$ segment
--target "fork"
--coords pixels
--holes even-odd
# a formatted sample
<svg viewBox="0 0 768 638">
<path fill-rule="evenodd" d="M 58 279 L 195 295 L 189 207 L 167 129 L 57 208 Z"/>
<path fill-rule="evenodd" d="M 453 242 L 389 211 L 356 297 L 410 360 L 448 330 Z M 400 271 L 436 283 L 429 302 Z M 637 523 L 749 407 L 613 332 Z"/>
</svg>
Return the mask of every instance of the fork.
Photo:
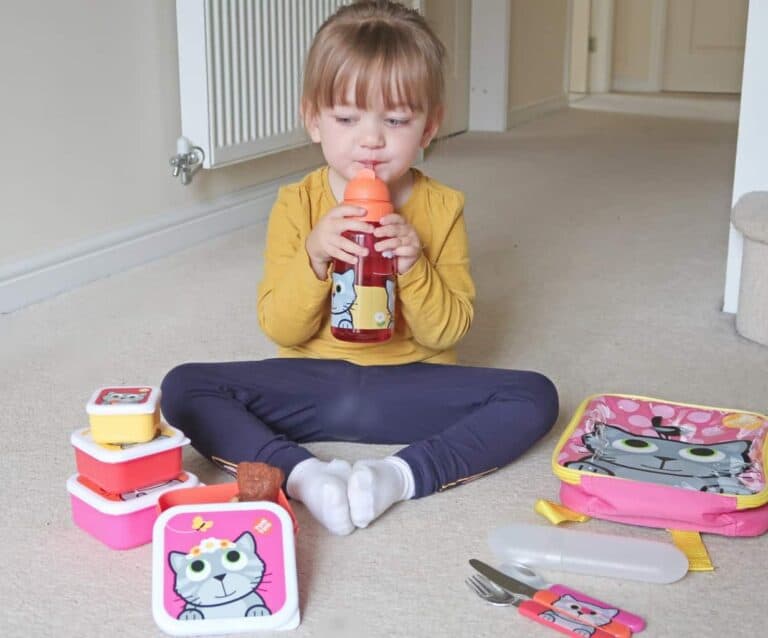
<svg viewBox="0 0 768 638">
<path fill-rule="evenodd" d="M 465 582 L 471 590 L 488 603 L 498 606 L 516 606 L 520 614 L 534 621 L 547 626 L 554 630 L 564 634 L 578 638 L 589 636 L 593 638 L 613 638 L 610 634 L 597 627 L 593 627 L 571 622 L 559 616 L 556 609 L 551 606 L 511 592 L 500 587 L 480 574 L 465 578 Z"/>
<path fill-rule="evenodd" d="M 465 579 L 465 582 L 471 590 L 488 603 L 499 606 L 513 606 L 519 597 L 512 593 L 499 587 L 482 575 L 474 575 Z"/>
</svg>

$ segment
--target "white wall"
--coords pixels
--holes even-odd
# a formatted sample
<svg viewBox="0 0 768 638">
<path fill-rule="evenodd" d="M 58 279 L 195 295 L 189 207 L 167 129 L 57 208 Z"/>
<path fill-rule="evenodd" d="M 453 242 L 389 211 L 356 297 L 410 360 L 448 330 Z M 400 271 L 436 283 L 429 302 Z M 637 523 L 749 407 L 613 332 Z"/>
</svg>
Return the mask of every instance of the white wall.
<svg viewBox="0 0 768 638">
<path fill-rule="evenodd" d="M 573 0 L 472 0 L 472 31 L 470 77 L 470 130 L 499 131 L 554 110 L 563 108 L 568 105 L 569 61 L 571 50 L 571 17 L 573 13 Z"/>
<path fill-rule="evenodd" d="M 751 191 L 768 190 L 768 161 L 767 157 L 768 143 L 768 99 L 768 38 L 768 3 L 764 0 L 753 0 L 749 5 L 739 124 L 732 204 L 736 203 L 741 196 Z M 738 298 L 741 269 L 743 237 L 731 224 L 730 231 L 723 311 L 734 313 L 738 310 Z"/>
<path fill-rule="evenodd" d="M 507 127 L 507 106 L 509 75 L 509 32 L 510 0 L 473 0 L 471 10 L 469 129 L 475 131 L 504 131 Z"/>
<path fill-rule="evenodd" d="M 615 0 L 613 48 L 612 90 L 619 91 L 661 92 L 662 85 L 664 45 L 666 30 L 666 19 L 668 0 L 646 0 L 639 2 L 632 0 Z"/>
<path fill-rule="evenodd" d="M 649 74 L 651 26 L 651 16 L 652 4 L 648 2 L 634 2 L 630 0 L 615 0 L 613 51 L 613 88 L 619 88 L 623 85 L 639 84 L 646 81 Z"/>
<path fill-rule="evenodd" d="M 120 0 L 68 0 L 64 2 L 9 2 L 0 4 L 0 69 L 2 101 L 0 124 L 0 178 L 2 185 L 0 248 L 0 268 L 28 260 L 32 261 L 101 235 L 147 223 L 171 211 L 184 209 L 316 164 L 321 160 L 316 149 L 305 149 L 221 169 L 200 172 L 189 187 L 170 177 L 169 158 L 174 153 L 180 128 L 174 1 L 170 0 L 127 2 Z"/>
<path fill-rule="evenodd" d="M 570 0 L 511 0 L 510 11 L 509 69 L 508 92 L 508 126 L 518 123 L 547 111 L 564 107 L 567 103 L 567 74 L 570 51 Z"/>
</svg>

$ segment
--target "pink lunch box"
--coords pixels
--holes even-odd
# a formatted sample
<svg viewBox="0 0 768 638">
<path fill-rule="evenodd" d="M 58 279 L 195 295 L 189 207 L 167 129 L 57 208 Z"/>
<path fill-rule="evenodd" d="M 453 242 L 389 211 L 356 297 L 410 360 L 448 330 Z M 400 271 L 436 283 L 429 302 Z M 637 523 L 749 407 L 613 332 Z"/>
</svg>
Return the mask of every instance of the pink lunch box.
<svg viewBox="0 0 768 638">
<path fill-rule="evenodd" d="M 171 490 L 158 499 L 158 508 L 161 512 L 154 525 L 153 541 L 152 598 L 153 615 L 158 625 L 165 633 L 176 636 L 246 633 L 268 630 L 286 630 L 299 626 L 300 616 L 295 551 L 296 524 L 291 507 L 281 490 L 276 503 L 261 501 L 230 502 L 238 493 L 238 483 L 227 483 L 190 489 Z"/>
<path fill-rule="evenodd" d="M 182 471 L 182 447 L 190 442 L 182 432 L 164 423 L 157 436 L 146 443 L 120 444 L 98 443 L 92 439 L 90 428 L 76 430 L 71 435 L 70 440 L 75 450 L 77 470 L 79 474 L 94 483 L 106 492 L 115 493 L 129 492 L 146 486 L 159 484 L 177 477 Z"/>
<path fill-rule="evenodd" d="M 113 549 L 127 549 L 151 542 L 153 526 L 159 512 L 157 505 L 158 498 L 166 492 L 176 489 L 197 486 L 198 480 L 194 474 L 186 472 L 180 474 L 172 480 L 143 489 L 124 493 L 108 493 L 86 478 L 75 474 L 68 479 L 67 486 L 71 501 L 73 521 L 85 531 Z"/>
</svg>

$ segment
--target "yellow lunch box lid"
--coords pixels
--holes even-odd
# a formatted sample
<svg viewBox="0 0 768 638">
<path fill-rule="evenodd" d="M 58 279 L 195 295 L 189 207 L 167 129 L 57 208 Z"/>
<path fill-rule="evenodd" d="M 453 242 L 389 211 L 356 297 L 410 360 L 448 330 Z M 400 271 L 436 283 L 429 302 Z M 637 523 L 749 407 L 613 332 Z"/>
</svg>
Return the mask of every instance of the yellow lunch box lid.
<svg viewBox="0 0 768 638">
<path fill-rule="evenodd" d="M 161 393 L 159 387 L 144 385 L 135 385 L 133 386 L 111 386 L 98 388 L 92 395 L 86 406 L 86 410 L 89 415 L 105 415 L 110 416 L 131 415 L 152 414 L 157 410 Z"/>
</svg>

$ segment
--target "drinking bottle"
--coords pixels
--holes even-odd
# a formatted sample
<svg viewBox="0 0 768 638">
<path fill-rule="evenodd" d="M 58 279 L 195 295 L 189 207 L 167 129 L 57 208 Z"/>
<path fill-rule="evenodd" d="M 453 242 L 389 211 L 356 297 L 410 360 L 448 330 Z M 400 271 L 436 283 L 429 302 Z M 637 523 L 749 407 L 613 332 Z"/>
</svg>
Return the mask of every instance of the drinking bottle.
<svg viewBox="0 0 768 638">
<path fill-rule="evenodd" d="M 331 332 L 338 339 L 354 342 L 379 342 L 388 340 L 393 332 L 395 316 L 396 259 L 392 256 L 374 250 L 374 244 L 382 240 L 371 233 L 355 231 L 345 231 L 343 236 L 368 249 L 368 256 L 358 256 L 356 265 L 337 260 L 333 261 L 331 307 Z M 375 227 L 379 226 L 379 219 L 394 211 L 387 186 L 383 181 L 377 178 L 373 170 L 363 169 L 346 185 L 343 204 L 361 207 L 366 210 L 366 216 L 359 218 Z"/>
</svg>

